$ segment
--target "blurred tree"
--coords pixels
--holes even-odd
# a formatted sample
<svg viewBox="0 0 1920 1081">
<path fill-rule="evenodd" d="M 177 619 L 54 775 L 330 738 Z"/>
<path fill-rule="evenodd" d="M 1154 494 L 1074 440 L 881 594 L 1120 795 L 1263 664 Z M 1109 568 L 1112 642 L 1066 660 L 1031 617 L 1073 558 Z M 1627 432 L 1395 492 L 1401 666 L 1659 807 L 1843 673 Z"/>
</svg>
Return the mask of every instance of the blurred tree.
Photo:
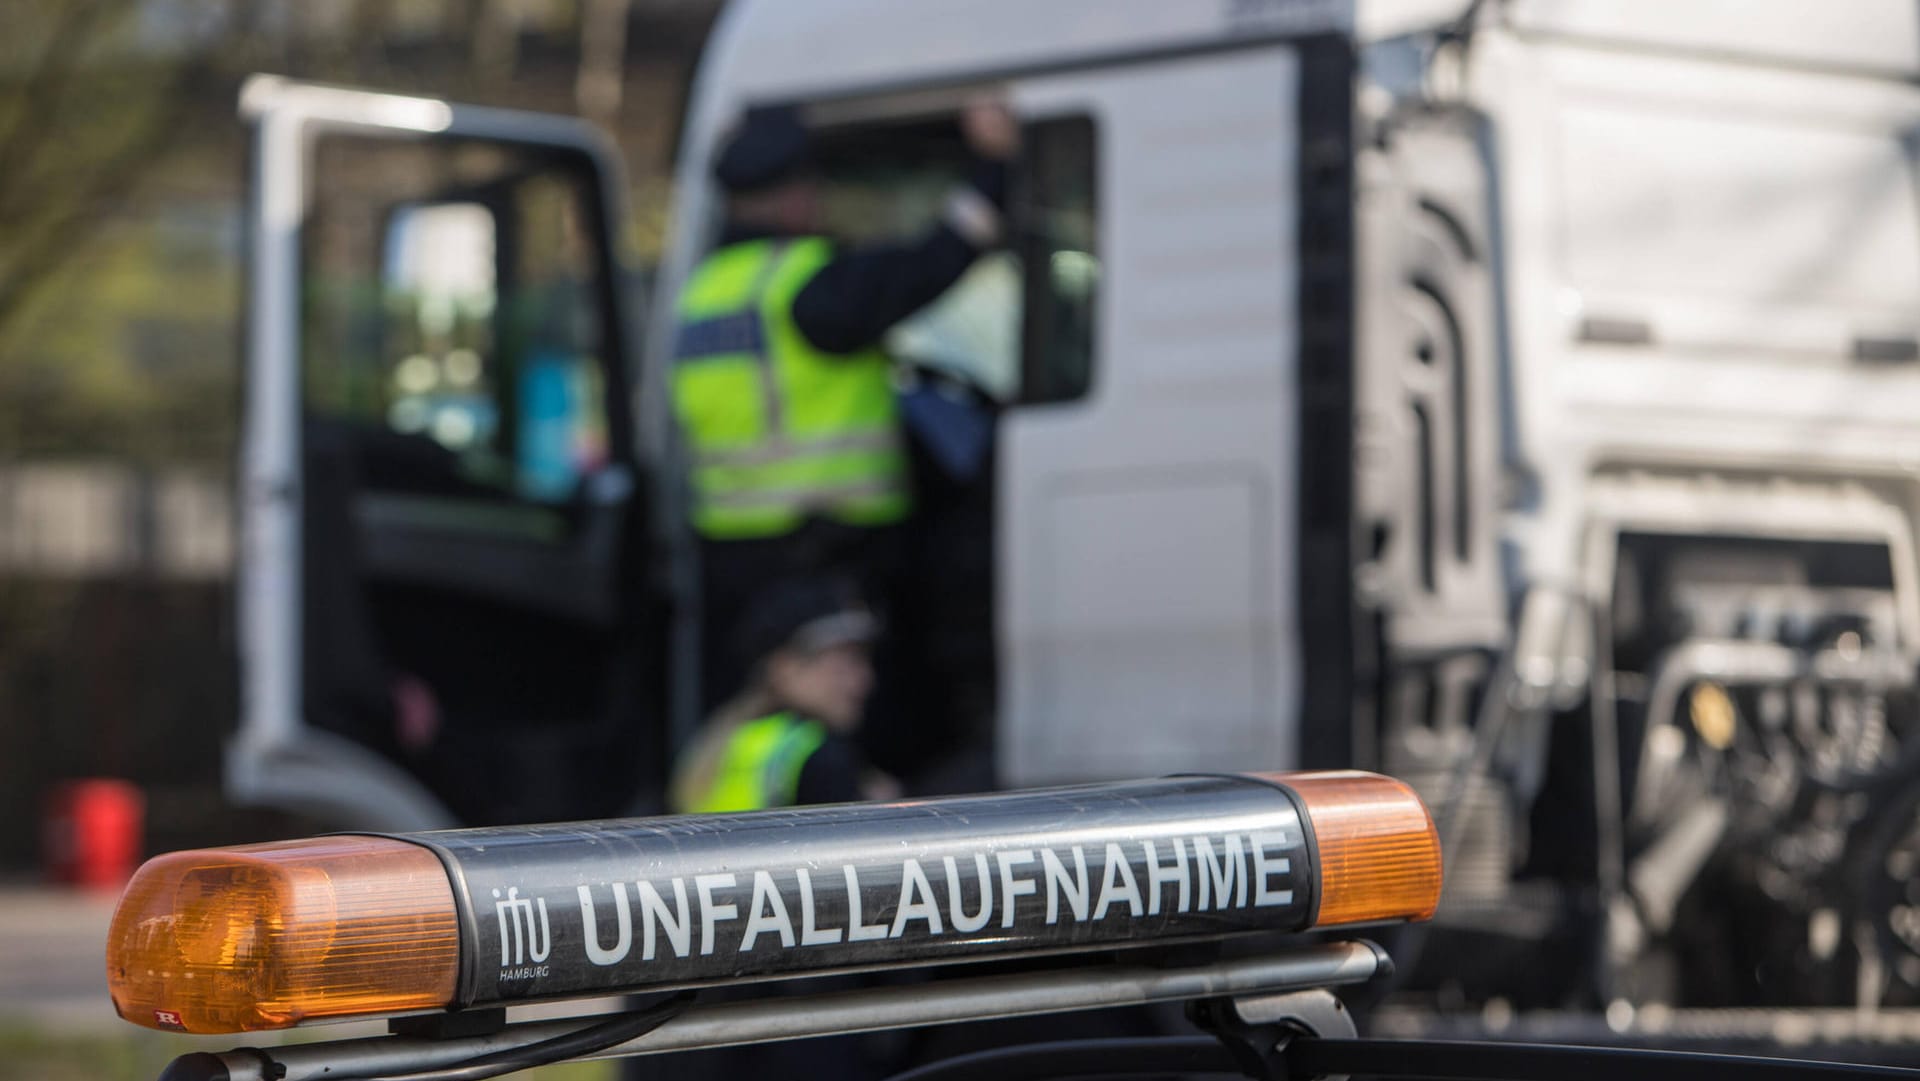
<svg viewBox="0 0 1920 1081">
<path fill-rule="evenodd" d="M 610 125 L 619 123 L 632 0 L 4 0 L 0 5 L 0 182 L 0 459 L 78 454 L 155 461 L 224 459 L 233 427 L 241 128 L 233 119 L 234 94 L 250 71 L 551 110 L 579 109 Z M 636 173 L 663 191 L 659 141 L 635 154 Z M 657 237 L 665 199 L 644 199 L 638 237 Z M 652 103 L 664 89 L 677 90 L 680 71 L 641 85 L 638 100 Z"/>
<path fill-rule="evenodd" d="M 192 459 L 217 454 L 200 435 L 219 436 L 230 396 L 230 365 L 171 362 L 173 353 L 226 353 L 232 320 L 232 266 L 182 257 L 185 216 L 160 212 L 155 203 L 204 204 L 203 184 L 179 179 L 206 166 L 190 159 L 209 145 L 208 109 L 231 94 L 254 49 L 262 6 L 238 0 L 9 0 L 0 6 L 0 162 L 0 323 L 0 459 L 80 453 L 155 462 L 185 441 L 202 445 Z M 216 327 L 195 340 L 191 330 Z"/>
<path fill-rule="evenodd" d="M 0 341 L 33 294 L 59 275 L 103 218 L 124 204 L 159 168 L 167 152 L 180 144 L 182 126 L 210 93 L 232 84 L 235 63 L 244 65 L 254 17 L 265 8 L 232 0 L 181 0 L 161 6 L 134 0 L 10 0 L 0 11 L 0 162 L 0 238 Z"/>
</svg>

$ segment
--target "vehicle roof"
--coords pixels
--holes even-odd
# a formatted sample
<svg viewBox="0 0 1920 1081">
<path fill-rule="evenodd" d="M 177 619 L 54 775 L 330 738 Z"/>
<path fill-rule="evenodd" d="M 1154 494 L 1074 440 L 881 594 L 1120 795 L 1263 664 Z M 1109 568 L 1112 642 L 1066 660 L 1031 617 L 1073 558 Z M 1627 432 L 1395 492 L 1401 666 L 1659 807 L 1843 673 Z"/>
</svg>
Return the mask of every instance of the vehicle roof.
<svg viewBox="0 0 1920 1081">
<path fill-rule="evenodd" d="M 1349 33 L 1362 43 L 1449 23 L 1475 6 L 1468 0 L 870 0 L 737 0 L 725 11 L 703 61 L 703 82 L 724 84 L 727 98 L 751 100 L 849 92 L 919 81 L 961 82 L 1039 65 L 1054 67 L 1081 59 L 1224 44 L 1247 36 L 1325 32 Z M 1482 19 L 1505 22 L 1520 32 L 1643 47 L 1906 75 L 1920 69 L 1920 7 L 1909 0 L 1844 0 L 1812 19 L 1805 0 L 1489 0 L 1477 7 Z"/>
<path fill-rule="evenodd" d="M 1492 4 L 1517 32 L 1706 58 L 1842 70 L 1860 74 L 1910 78 L 1920 73 L 1920 7 L 1911 0 L 1843 0 L 1822 6 L 1803 0 L 1510 0 L 1504 5 Z"/>
<path fill-rule="evenodd" d="M 1365 44 L 1450 24 L 1472 9 L 1483 22 L 1500 22 L 1522 38 L 1578 41 L 1635 50 L 1824 68 L 1911 80 L 1920 69 L 1920 6 L 1909 0 L 1839 0 L 1846 18 L 1809 17 L 1809 0 L 1491 0 L 1475 5 L 1474 0 L 736 0 L 725 9 L 707 47 L 691 92 L 679 162 L 678 213 L 698 222 L 713 213 L 705 175 L 716 141 L 747 104 L 823 99 L 918 86 L 962 86 L 1037 68 L 1055 69 L 1078 62 L 1226 46 L 1247 38 L 1342 32 Z M 663 268 L 662 289 L 675 289 L 697 253 L 699 229 L 682 228 Z M 666 346 L 665 329 L 656 332 L 655 353 Z"/>
<path fill-rule="evenodd" d="M 1351 27 L 1353 0 L 1210 0 L 1169 3 L 1164 0 L 873 0 L 741 0 L 729 6 L 709 46 L 704 68 L 726 70 L 728 87 L 745 96 L 829 92 L 835 88 L 896 84 L 916 75 L 960 81 L 1042 64 L 1050 67 L 1077 58 L 1206 45 L 1249 34 L 1345 31 Z"/>
</svg>

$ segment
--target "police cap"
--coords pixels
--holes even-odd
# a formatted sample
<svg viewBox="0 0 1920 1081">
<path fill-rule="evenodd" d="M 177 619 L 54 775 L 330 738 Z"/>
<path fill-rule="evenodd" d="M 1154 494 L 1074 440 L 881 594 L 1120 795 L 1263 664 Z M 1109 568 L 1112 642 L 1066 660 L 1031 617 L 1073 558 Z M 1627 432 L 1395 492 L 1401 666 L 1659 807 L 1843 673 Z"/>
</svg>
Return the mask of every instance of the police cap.
<svg viewBox="0 0 1920 1081">
<path fill-rule="evenodd" d="M 788 106 L 763 106 L 749 109 L 719 152 L 714 165 L 714 176 L 723 187 L 733 192 L 747 192 L 771 186 L 800 172 L 809 164 L 811 156 L 810 136 L 796 108 Z"/>
<path fill-rule="evenodd" d="M 832 576 L 810 576 L 785 579 L 770 585 L 750 603 L 733 642 L 743 663 L 757 664 L 782 647 L 810 653 L 838 645 L 870 642 L 877 631 L 877 623 L 849 582 Z"/>
</svg>

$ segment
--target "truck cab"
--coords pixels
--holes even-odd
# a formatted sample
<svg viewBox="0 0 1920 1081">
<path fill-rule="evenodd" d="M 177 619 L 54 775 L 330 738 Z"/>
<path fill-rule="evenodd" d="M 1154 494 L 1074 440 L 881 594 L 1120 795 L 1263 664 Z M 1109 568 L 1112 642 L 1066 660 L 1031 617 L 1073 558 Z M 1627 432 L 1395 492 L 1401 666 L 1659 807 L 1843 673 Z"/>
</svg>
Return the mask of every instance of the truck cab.
<svg viewBox="0 0 1920 1081">
<path fill-rule="evenodd" d="M 745 0 L 721 16 L 689 100 L 669 247 L 645 304 L 616 243 L 622 182 L 601 136 L 571 120 L 260 79 L 248 87 L 255 156 L 241 604 L 247 702 L 229 766 L 234 793 L 388 830 L 652 810 L 673 753 L 696 727 L 699 604 L 668 393 L 677 292 L 716 237 L 723 206 L 707 170 L 724 135 L 751 106 L 796 106 L 817 134 L 838 235 L 855 242 L 927 224 L 964 158 L 957 111 L 982 93 L 1007 102 L 1024 124 L 1008 244 L 890 338 L 916 445 L 915 580 L 897 614 L 912 731 L 877 725 L 873 757 L 937 786 L 940 764 L 979 755 L 996 783 L 1020 786 L 1160 773 L 1355 765 L 1408 776 L 1435 807 L 1450 870 L 1426 962 L 1460 984 L 1552 945 L 1569 956 L 1531 994 L 1721 1004 L 1890 1000 L 1920 992 L 1920 949 L 1892 857 L 1918 847 L 1910 765 L 1920 609 L 1913 542 L 1920 433 L 1920 219 L 1916 182 L 1920 26 L 1911 4 L 1868 4 L 1812 33 L 1785 1 L 1717 19 L 1709 9 L 1583 0 L 1020 4 L 1009 0 Z"/>
</svg>

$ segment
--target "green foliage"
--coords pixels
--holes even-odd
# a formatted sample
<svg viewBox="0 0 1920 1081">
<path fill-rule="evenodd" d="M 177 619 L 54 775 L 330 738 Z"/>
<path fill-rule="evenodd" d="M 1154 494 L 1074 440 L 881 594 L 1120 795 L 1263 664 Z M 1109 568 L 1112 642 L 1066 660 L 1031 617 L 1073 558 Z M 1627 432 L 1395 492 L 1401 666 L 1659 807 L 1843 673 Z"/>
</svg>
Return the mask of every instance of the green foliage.
<svg viewBox="0 0 1920 1081">
<path fill-rule="evenodd" d="M 47 288 L 10 324 L 0 324 L 0 457 L 108 457 L 136 462 L 220 461 L 231 449 L 234 424 L 239 288 L 237 264 L 226 252 L 208 265 L 195 266 L 171 253 L 164 217 L 104 226 L 81 255 L 46 278 Z"/>
<path fill-rule="evenodd" d="M 168 20 L 155 24 L 156 5 L 138 0 L 13 0 L 0 7 L 0 162 L 0 313 L 0 458 L 54 455 L 114 456 L 139 461 L 224 454 L 231 400 L 236 273 L 231 253 L 193 237 L 196 211 L 204 234 L 207 199 L 181 180 L 175 156 L 202 143 L 190 135 L 205 103 L 232 83 L 227 65 L 245 62 L 231 0 L 183 0 L 163 6 Z"/>
<path fill-rule="evenodd" d="M 233 24 L 226 0 L 175 4 L 177 33 L 194 35 L 176 43 L 148 42 L 141 0 L 11 0 L 0 17 L 0 76 L 0 136 L 0 231 L 9 241 L 0 251 L 0 335 L 23 308 L 52 283 L 102 221 L 114 217 L 159 171 L 168 152 L 181 143 L 181 127 L 200 98 L 220 83 L 224 65 L 237 56 L 226 47 L 202 48 L 195 39 Z"/>
<path fill-rule="evenodd" d="M 272 1039 L 238 1037 L 216 1038 L 184 1038 L 109 1021 L 97 1032 L 50 1032 L 0 1020 L 0 1081 L 152 1081 L 174 1057 L 190 1050 L 222 1050 L 247 1043 L 273 1043 Z M 512 1075 L 525 1081 L 612 1081 L 617 1075 L 617 1065 L 601 1062 L 558 1065 Z"/>
<path fill-rule="evenodd" d="M 0 1029 L 0 1081 L 135 1081 L 151 1081 L 172 1057 L 156 1045 L 161 1034 L 153 1033 L 155 1040 L 147 1040 L 140 1033 L 114 1038 L 51 1035 L 24 1027 Z"/>
</svg>

